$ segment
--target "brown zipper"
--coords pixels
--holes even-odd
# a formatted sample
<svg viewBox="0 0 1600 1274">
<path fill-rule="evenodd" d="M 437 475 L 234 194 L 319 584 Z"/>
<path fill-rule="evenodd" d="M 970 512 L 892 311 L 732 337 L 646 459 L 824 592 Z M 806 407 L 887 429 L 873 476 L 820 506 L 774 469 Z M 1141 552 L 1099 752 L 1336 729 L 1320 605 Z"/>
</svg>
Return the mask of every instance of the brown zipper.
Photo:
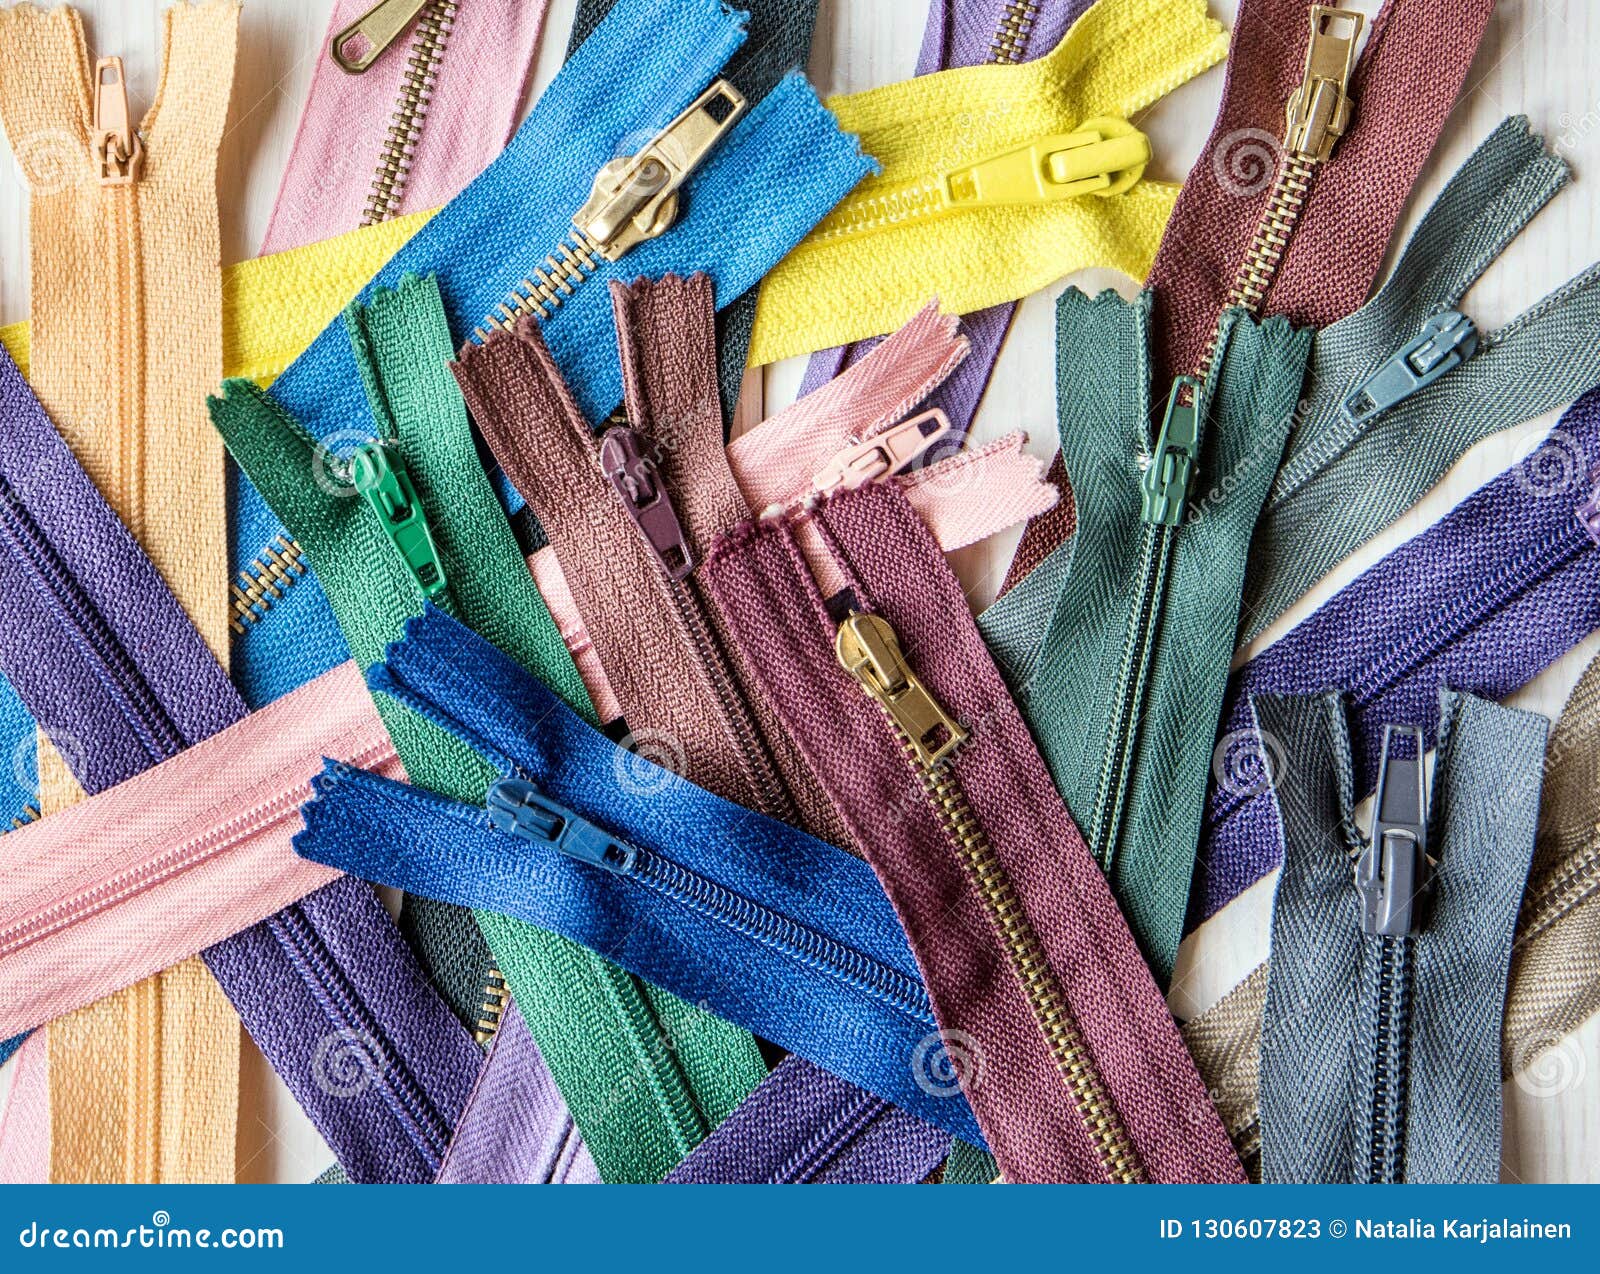
<svg viewBox="0 0 1600 1274">
<path fill-rule="evenodd" d="M 419 15 L 391 122 L 382 147 L 361 224 L 365 226 L 388 220 L 396 214 L 402 201 L 414 151 L 428 111 L 432 83 L 445 50 L 457 8 L 456 0 L 431 0 Z"/>
<path fill-rule="evenodd" d="M 895 629 L 881 617 L 853 612 L 839 626 L 835 643 L 838 660 L 880 707 L 991 922 L 1109 1181 L 1136 1185 L 1146 1179 L 1135 1146 L 1104 1085 L 1058 981 L 1009 878 L 972 811 L 950 762 L 969 732 L 949 716 L 906 663 Z"/>
</svg>

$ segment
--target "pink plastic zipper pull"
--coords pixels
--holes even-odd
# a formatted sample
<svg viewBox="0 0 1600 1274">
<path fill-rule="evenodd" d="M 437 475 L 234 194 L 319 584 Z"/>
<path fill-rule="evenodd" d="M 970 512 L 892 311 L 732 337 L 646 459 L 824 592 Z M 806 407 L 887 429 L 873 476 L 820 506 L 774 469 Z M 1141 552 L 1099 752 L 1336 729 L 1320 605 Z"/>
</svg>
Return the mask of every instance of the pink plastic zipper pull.
<svg viewBox="0 0 1600 1274">
<path fill-rule="evenodd" d="M 647 453 L 648 441 L 629 425 L 617 425 L 608 429 L 601 438 L 599 456 L 601 470 L 623 502 L 624 508 L 669 578 L 677 582 L 688 576 L 695 564 L 679 518 L 653 457 Z"/>
<path fill-rule="evenodd" d="M 851 490 L 900 471 L 951 431 L 950 421 L 941 410 L 932 409 L 838 452 L 812 480 L 814 491 L 826 494 L 839 489 Z"/>
</svg>

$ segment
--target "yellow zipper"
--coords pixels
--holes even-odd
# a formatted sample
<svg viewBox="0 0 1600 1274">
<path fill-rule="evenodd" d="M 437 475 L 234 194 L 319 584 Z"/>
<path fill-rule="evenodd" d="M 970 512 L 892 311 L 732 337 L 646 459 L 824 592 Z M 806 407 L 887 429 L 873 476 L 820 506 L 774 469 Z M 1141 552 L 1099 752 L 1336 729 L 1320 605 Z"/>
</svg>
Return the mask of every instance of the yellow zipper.
<svg viewBox="0 0 1600 1274">
<path fill-rule="evenodd" d="M 544 321 L 598 269 L 601 261 L 615 261 L 639 244 L 664 234 L 677 219 L 679 189 L 745 112 L 746 100 L 731 83 L 719 79 L 634 155 L 611 160 L 596 174 L 588 201 L 573 215 L 571 231 L 539 267 L 535 268 L 474 331 L 479 342 L 487 338 L 490 329 L 509 330 L 519 317 L 531 314 Z"/>
<path fill-rule="evenodd" d="M 397 99 L 361 222 L 364 226 L 387 220 L 398 212 L 411 166 L 411 157 L 428 110 L 431 89 L 458 7 L 455 0 L 428 0 L 417 20 L 417 25 Z M 337 36 L 335 40 L 335 61 L 339 60 Z"/>
<path fill-rule="evenodd" d="M 894 627 L 880 617 L 854 612 L 839 625 L 836 638 L 836 657 L 882 710 L 994 928 L 1109 1181 L 1138 1184 L 1146 1179 L 1135 1146 L 1111 1099 L 1040 942 L 1004 868 L 973 813 L 949 762 L 969 732 L 947 714 L 906 662 Z"/>
</svg>

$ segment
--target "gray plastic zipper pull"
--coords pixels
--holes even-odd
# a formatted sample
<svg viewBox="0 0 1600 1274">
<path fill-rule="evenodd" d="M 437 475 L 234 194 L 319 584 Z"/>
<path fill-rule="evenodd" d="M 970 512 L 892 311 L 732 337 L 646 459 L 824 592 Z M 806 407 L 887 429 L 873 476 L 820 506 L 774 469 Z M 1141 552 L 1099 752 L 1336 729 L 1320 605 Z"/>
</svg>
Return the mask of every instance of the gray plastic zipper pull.
<svg viewBox="0 0 1600 1274">
<path fill-rule="evenodd" d="M 1471 319 L 1456 310 L 1439 312 L 1426 321 L 1420 334 L 1394 354 L 1374 373 L 1346 398 L 1341 408 L 1344 418 L 1352 424 L 1363 425 L 1441 378 L 1473 356 L 1477 349 L 1480 334 Z"/>
<path fill-rule="evenodd" d="M 1371 838 L 1356 864 L 1356 883 L 1363 900 L 1363 932 L 1377 936 L 1404 936 L 1414 931 L 1417 906 L 1429 887 L 1431 874 L 1427 850 L 1427 811 L 1424 768 L 1425 738 L 1420 727 L 1385 725 L 1382 747 L 1382 759 L 1374 802 L 1374 823 Z"/>
</svg>

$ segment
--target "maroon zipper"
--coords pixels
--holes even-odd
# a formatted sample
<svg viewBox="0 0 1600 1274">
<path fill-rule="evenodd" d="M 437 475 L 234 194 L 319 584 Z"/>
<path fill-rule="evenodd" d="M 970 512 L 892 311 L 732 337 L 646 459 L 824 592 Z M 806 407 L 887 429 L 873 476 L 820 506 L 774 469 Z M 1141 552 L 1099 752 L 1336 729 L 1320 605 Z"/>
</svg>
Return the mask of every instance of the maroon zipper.
<svg viewBox="0 0 1600 1274">
<path fill-rule="evenodd" d="M 1242 1169 L 1169 1013 L 1097 865 L 1063 804 L 970 616 L 962 590 L 923 523 L 894 486 L 872 485 L 819 502 L 812 510 L 748 522 L 719 540 L 701 569 L 729 634 L 880 878 L 910 936 L 942 1029 L 928 1044 L 929 1083 L 958 1075 L 1006 1177 L 1015 1181 L 1243 1181 Z M 807 561 L 820 561 L 830 582 L 825 597 Z"/>
</svg>

